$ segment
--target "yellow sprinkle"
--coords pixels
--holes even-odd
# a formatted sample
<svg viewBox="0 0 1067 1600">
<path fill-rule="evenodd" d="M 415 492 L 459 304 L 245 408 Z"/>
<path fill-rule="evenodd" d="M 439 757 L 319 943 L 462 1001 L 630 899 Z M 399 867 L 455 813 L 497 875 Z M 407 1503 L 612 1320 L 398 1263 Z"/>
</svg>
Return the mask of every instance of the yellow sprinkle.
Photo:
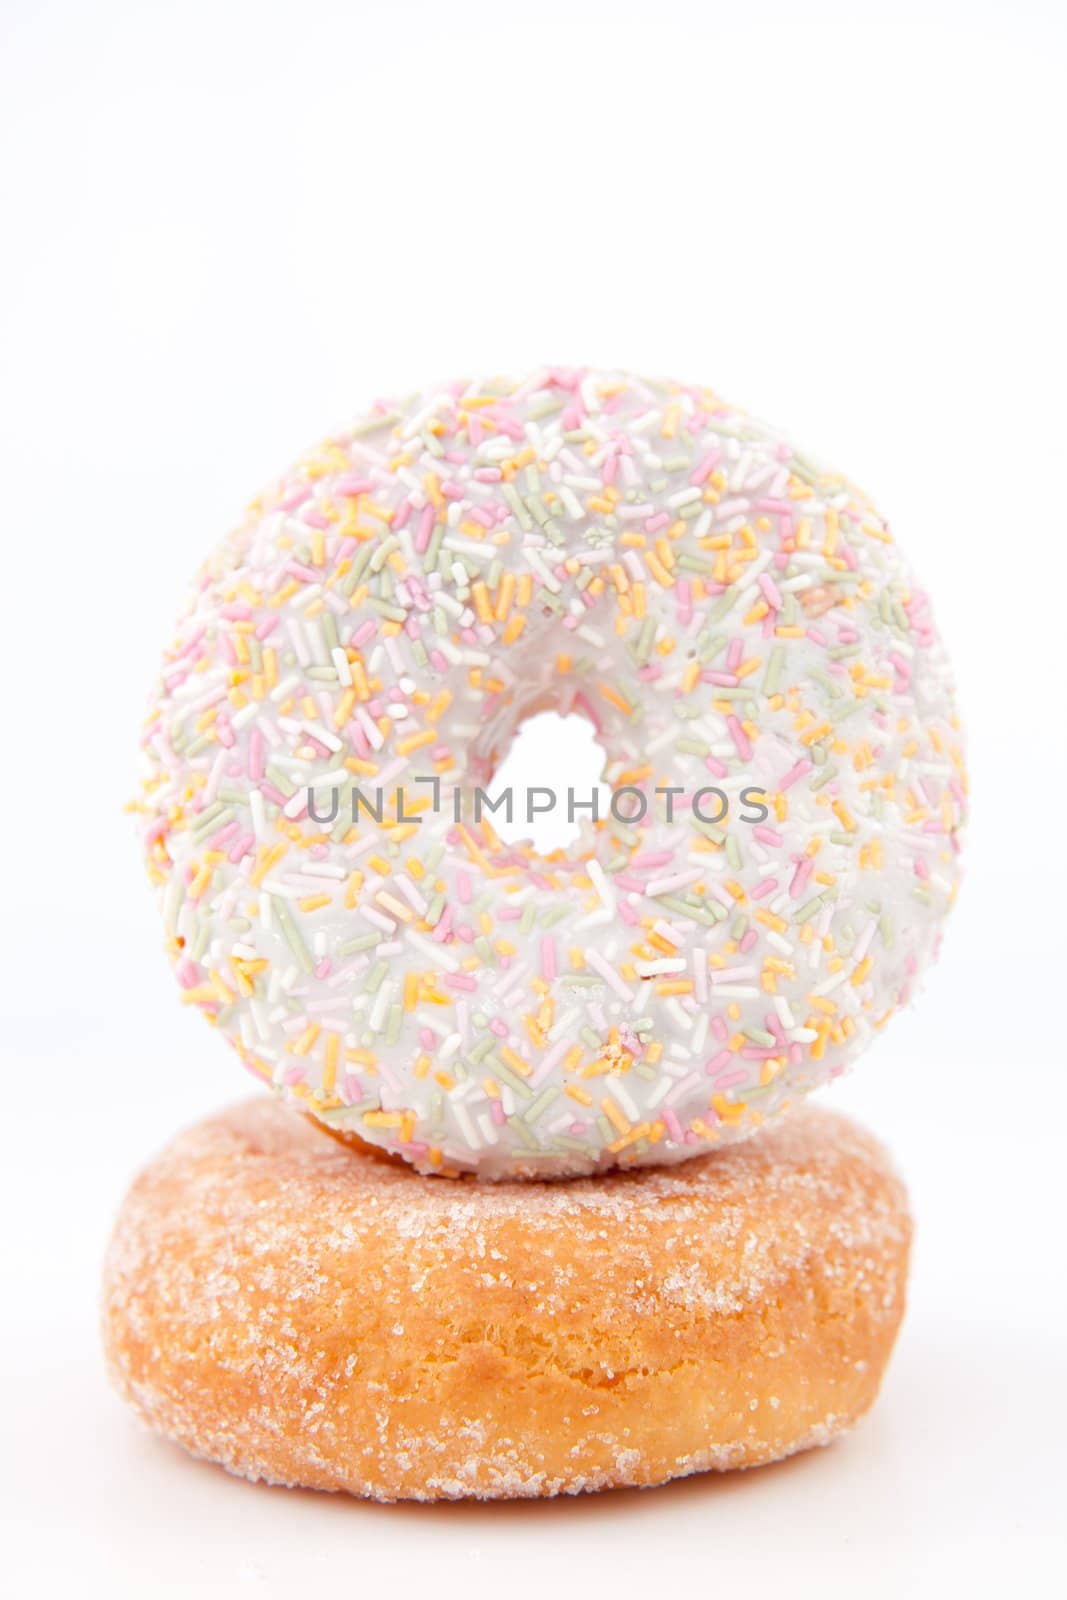
<svg viewBox="0 0 1067 1600">
<path fill-rule="evenodd" d="M 292 1047 L 292 1053 L 302 1056 L 307 1056 L 319 1035 L 322 1026 L 317 1023 L 310 1023 Z"/>
<path fill-rule="evenodd" d="M 322 1084 L 324 1091 L 328 1094 L 332 1093 L 335 1087 L 340 1048 L 340 1036 L 334 1032 L 327 1032 L 325 1036 L 325 1059 Z"/>
<path fill-rule="evenodd" d="M 514 597 L 516 586 L 516 579 L 515 574 L 509 571 L 504 574 L 500 583 L 495 610 L 495 617 L 497 621 L 504 622 L 508 619 Z"/>
<path fill-rule="evenodd" d="M 499 1053 L 500 1057 L 516 1072 L 523 1077 L 529 1076 L 532 1069 L 510 1046 L 500 1046 Z"/>
<path fill-rule="evenodd" d="M 633 1127 L 625 1136 L 607 1146 L 609 1153 L 618 1153 L 643 1138 L 648 1137 L 651 1131 L 651 1125 L 645 1121 Z"/>
<path fill-rule="evenodd" d="M 438 737 L 433 727 L 407 736 L 397 741 L 396 749 L 398 754 L 406 756 L 414 751 L 431 743 Z"/>
<path fill-rule="evenodd" d="M 653 552 L 647 550 L 644 555 L 645 564 L 651 574 L 662 587 L 669 588 L 673 587 L 675 582 L 673 574 L 667 569 Z"/>
<path fill-rule="evenodd" d="M 378 892 L 375 897 L 376 903 L 397 919 L 405 923 L 413 922 L 415 914 L 411 907 L 383 889 Z"/>
<path fill-rule="evenodd" d="M 619 1106 L 610 1096 L 606 1096 L 601 1099 L 600 1105 L 605 1115 L 620 1135 L 625 1136 L 630 1132 L 631 1125 Z"/>
<path fill-rule="evenodd" d="M 599 687 L 602 697 L 615 706 L 627 716 L 632 716 L 633 706 L 617 691 L 611 685 L 602 683 Z"/>
<path fill-rule="evenodd" d="M 486 584 L 482 580 L 478 580 L 471 587 L 471 595 L 479 620 L 485 623 L 490 623 L 494 620 L 493 613 Z"/>
</svg>

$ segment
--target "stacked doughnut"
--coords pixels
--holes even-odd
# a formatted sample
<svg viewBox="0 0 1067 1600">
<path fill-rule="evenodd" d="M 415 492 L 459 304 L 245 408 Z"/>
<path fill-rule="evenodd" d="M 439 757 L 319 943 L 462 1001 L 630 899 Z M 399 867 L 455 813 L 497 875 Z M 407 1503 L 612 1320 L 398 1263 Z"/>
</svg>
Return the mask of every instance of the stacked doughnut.
<svg viewBox="0 0 1067 1600">
<path fill-rule="evenodd" d="M 377 407 L 274 484 L 204 567 L 163 667 L 144 735 L 143 840 L 183 1001 L 202 1011 L 279 1101 L 206 1126 L 151 1169 L 120 1220 L 108 1282 L 108 1347 L 122 1387 L 163 1431 L 247 1475 L 389 1497 L 549 1493 L 771 1459 L 845 1424 L 870 1402 L 901 1311 L 908 1229 L 901 1191 L 869 1142 L 823 1114 L 784 1115 L 850 1064 L 907 998 L 934 954 L 956 888 L 966 780 L 951 679 L 928 606 L 879 514 L 856 488 L 706 390 L 611 373 L 547 370 L 520 382 L 456 383 Z M 570 795 L 576 838 L 547 856 L 503 826 L 487 789 L 520 724 L 545 708 L 587 717 L 603 750 L 607 808 Z M 833 1361 L 874 1363 L 873 1386 L 798 1383 L 814 1413 L 766 1391 L 766 1337 L 749 1348 L 770 1298 L 802 1308 L 808 1362 L 834 1299 L 843 1284 L 855 1309 Z M 325 1345 L 316 1309 L 282 1382 L 257 1284 L 283 1241 L 295 1291 L 305 1272 L 348 1311 Z M 222 1358 L 193 1336 L 220 1250 L 256 1261 Z M 367 1217 L 374 1217 L 380 1296 L 408 1331 L 385 1401 L 368 1334 Z M 268 1238 L 241 1208 L 242 1185 L 270 1182 Z M 179 1190 L 198 1197 L 180 1226 L 158 1208 Z M 677 1363 L 704 1389 L 714 1371 L 715 1406 L 695 1407 Z M 767 1244 L 760 1272 L 745 1266 L 744 1233 Z M 311 1392 L 326 1396 L 327 1420 L 305 1425 Z M 567 775 L 546 772 L 543 790 L 555 798 Z M 780 1205 L 805 1222 L 792 1241 Z"/>
</svg>

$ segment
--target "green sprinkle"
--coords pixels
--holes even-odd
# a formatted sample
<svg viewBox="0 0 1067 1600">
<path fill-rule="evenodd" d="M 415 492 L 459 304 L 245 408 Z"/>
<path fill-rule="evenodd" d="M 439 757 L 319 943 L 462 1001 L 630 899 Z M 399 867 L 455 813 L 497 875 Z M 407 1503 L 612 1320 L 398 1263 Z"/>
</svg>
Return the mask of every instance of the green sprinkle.
<svg viewBox="0 0 1067 1600">
<path fill-rule="evenodd" d="M 775 645 L 769 655 L 762 685 L 762 692 L 768 696 L 774 695 L 777 691 L 781 673 L 785 658 L 785 653 L 781 645 Z"/>
</svg>

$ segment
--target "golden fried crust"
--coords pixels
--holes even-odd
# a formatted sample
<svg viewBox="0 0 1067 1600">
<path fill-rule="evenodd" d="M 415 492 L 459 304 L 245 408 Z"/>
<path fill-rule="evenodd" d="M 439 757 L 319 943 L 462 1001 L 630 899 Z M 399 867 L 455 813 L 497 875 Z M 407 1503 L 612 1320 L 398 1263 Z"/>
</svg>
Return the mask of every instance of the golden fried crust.
<svg viewBox="0 0 1067 1600">
<path fill-rule="evenodd" d="M 389 1499 L 532 1496 L 658 1482 L 697 1471 L 753 1466 L 829 1440 L 872 1405 L 903 1312 L 910 1231 L 904 1191 L 877 1142 L 841 1116 L 807 1107 L 754 1139 L 679 1165 L 566 1182 L 492 1184 L 432 1178 L 346 1147 L 271 1100 L 254 1099 L 179 1136 L 133 1183 L 116 1225 L 105 1268 L 103 1318 L 106 1355 L 117 1388 L 156 1431 L 243 1477 Z"/>
</svg>

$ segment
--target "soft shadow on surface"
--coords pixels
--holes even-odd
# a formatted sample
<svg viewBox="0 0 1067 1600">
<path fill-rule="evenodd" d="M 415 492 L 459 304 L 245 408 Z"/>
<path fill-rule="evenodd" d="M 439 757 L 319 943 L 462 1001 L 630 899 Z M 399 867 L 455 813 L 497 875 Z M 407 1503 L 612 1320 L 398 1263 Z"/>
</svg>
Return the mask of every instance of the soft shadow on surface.
<svg viewBox="0 0 1067 1600">
<path fill-rule="evenodd" d="M 491 1519 L 498 1524 L 502 1519 L 536 1518 L 547 1520 L 643 1515 L 669 1504 L 677 1506 L 714 1497 L 718 1501 L 757 1490 L 757 1486 L 814 1468 L 825 1451 L 816 1448 L 764 1466 L 728 1472 L 708 1471 L 678 1478 L 657 1486 L 612 1488 L 574 1495 L 566 1494 L 553 1497 L 488 1501 L 473 1500 L 422 1502 L 407 1501 L 386 1505 L 363 1501 L 358 1503 L 404 1521 L 419 1519 L 435 1522 L 444 1516 L 475 1524 Z"/>
<path fill-rule="evenodd" d="M 145 1435 L 144 1447 L 167 1457 L 169 1467 L 197 1477 L 213 1475 L 238 1495 L 270 1496 L 276 1501 L 299 1503 L 330 1517 L 372 1517 L 407 1527 L 445 1522 L 467 1528 L 533 1518 L 551 1523 L 563 1519 L 597 1520 L 606 1517 L 644 1515 L 669 1504 L 676 1507 L 713 1497 L 718 1501 L 757 1491 L 757 1487 L 818 1470 L 835 1446 L 808 1449 L 778 1462 L 731 1472 L 708 1471 L 674 1479 L 659 1486 L 610 1488 L 580 1494 L 494 1500 L 461 1499 L 424 1502 L 409 1500 L 384 1503 L 347 1494 L 255 1483 L 230 1474 L 216 1464 L 189 1456 L 184 1450 L 155 1435 Z"/>
</svg>

